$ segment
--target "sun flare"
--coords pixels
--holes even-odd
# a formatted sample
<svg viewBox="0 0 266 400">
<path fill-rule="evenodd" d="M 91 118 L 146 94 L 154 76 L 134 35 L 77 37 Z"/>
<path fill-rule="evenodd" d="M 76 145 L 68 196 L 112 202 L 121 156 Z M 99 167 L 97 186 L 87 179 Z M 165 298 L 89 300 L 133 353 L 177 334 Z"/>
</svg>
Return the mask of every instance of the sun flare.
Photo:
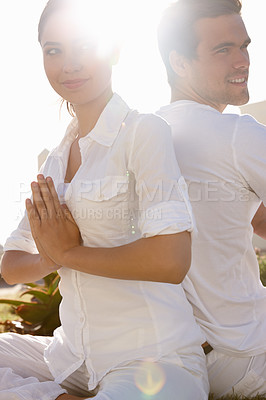
<svg viewBox="0 0 266 400">
<path fill-rule="evenodd" d="M 155 2 L 151 0 L 135 0 L 133 3 L 132 0 L 77 0 L 73 8 L 74 20 L 79 21 L 80 29 L 89 35 L 93 40 L 97 41 L 100 55 L 105 56 L 114 46 L 121 45 L 128 40 L 139 42 L 139 40 L 144 40 L 154 32 L 160 12 L 165 4 L 165 0 L 159 0 Z"/>
<path fill-rule="evenodd" d="M 126 1 L 118 0 L 109 1 L 107 0 L 78 0 L 71 11 L 71 15 L 74 21 L 78 21 L 80 31 L 93 42 L 97 43 L 98 51 L 99 56 L 104 57 L 109 54 L 114 47 L 121 44 L 125 36 L 127 13 L 127 9 L 125 5 Z"/>
</svg>

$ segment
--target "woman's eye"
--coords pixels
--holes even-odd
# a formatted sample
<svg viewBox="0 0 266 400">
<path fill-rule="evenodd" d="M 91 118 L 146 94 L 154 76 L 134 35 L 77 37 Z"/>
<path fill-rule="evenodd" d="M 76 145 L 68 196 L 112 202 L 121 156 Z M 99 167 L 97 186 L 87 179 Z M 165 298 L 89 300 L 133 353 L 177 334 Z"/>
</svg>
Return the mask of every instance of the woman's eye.
<svg viewBox="0 0 266 400">
<path fill-rule="evenodd" d="M 80 49 L 83 51 L 91 51 L 95 50 L 96 46 L 94 43 L 88 42 L 86 42 L 80 45 Z"/>
<path fill-rule="evenodd" d="M 61 51 L 60 49 L 56 48 L 50 48 L 52 49 L 48 49 L 46 52 L 47 55 L 51 55 L 52 56 L 60 53 Z"/>
</svg>

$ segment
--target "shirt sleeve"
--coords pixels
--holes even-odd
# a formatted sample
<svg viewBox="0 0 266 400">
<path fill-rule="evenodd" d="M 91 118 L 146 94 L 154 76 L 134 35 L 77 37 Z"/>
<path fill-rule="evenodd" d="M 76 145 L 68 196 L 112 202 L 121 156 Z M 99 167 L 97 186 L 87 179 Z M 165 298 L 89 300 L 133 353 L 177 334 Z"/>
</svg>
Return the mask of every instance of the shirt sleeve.
<svg viewBox="0 0 266 400">
<path fill-rule="evenodd" d="M 139 199 L 139 227 L 142 237 L 149 237 L 164 234 L 171 234 L 193 229 L 193 220 L 192 211 L 188 196 L 187 186 L 184 179 L 181 175 L 176 159 L 173 146 L 170 126 L 161 118 L 154 115 L 147 115 L 145 116 L 140 116 L 140 120 L 136 130 L 129 163 L 130 170 L 134 173 L 136 182 L 135 189 Z"/>
<path fill-rule="evenodd" d="M 11 234 L 7 239 L 2 250 L 6 251 L 13 250 L 24 251 L 33 254 L 38 254 L 38 251 L 31 233 L 31 230 L 26 209 L 24 215 L 17 228 Z M 40 168 L 39 173 L 44 173 L 44 169 L 49 155 L 45 162 Z"/>
<path fill-rule="evenodd" d="M 29 253 L 36 254 L 38 253 L 34 240 L 32 236 L 28 218 L 25 211 L 25 214 L 18 226 L 16 230 L 13 231 L 6 241 L 5 245 L 4 246 L 4 251 L 15 250 L 24 251 Z"/>
<path fill-rule="evenodd" d="M 263 201 L 263 202 L 266 207 L 266 126 L 259 123 L 252 117 L 248 115 L 244 115 L 239 118 L 234 135 L 234 148 L 236 167 L 239 172 L 245 181 L 248 189 L 256 194 L 259 199 Z"/>
<path fill-rule="evenodd" d="M 31 233 L 30 226 L 26 210 L 24 216 L 16 229 L 11 234 L 7 239 L 3 249 L 4 251 L 15 250 L 24 251 L 33 254 L 38 254 L 38 251 Z M 70 122 L 67 128 L 65 135 L 62 140 L 58 147 L 55 148 L 51 151 L 42 165 L 38 173 L 42 173 L 46 176 L 49 175 L 53 176 L 54 180 L 58 178 L 59 170 L 57 160 L 53 155 L 58 153 L 58 149 L 63 146 L 64 142 L 68 141 L 69 135 L 74 135 L 77 128 L 77 119 L 73 118 Z"/>
</svg>

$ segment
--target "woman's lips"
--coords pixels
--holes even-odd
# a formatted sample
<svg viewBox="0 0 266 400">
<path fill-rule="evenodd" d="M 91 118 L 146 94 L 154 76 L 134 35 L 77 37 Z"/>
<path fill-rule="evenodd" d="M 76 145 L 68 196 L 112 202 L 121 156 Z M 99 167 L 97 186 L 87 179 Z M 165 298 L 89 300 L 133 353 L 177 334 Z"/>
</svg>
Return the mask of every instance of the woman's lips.
<svg viewBox="0 0 266 400">
<path fill-rule="evenodd" d="M 88 80 L 89 79 L 75 79 L 73 80 L 67 80 L 62 82 L 63 86 L 64 86 L 69 89 L 76 89 L 80 87 L 85 84 Z"/>
</svg>

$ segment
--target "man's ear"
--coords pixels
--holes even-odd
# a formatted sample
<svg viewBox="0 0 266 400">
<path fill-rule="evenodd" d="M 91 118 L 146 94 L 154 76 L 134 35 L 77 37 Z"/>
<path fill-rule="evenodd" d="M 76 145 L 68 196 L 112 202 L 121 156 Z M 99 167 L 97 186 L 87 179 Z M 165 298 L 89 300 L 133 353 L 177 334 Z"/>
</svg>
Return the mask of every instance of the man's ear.
<svg viewBox="0 0 266 400">
<path fill-rule="evenodd" d="M 187 74 L 187 70 L 188 64 L 187 60 L 184 56 L 179 54 L 174 50 L 172 50 L 169 55 L 169 62 L 174 72 L 181 78 L 186 76 Z"/>
</svg>

